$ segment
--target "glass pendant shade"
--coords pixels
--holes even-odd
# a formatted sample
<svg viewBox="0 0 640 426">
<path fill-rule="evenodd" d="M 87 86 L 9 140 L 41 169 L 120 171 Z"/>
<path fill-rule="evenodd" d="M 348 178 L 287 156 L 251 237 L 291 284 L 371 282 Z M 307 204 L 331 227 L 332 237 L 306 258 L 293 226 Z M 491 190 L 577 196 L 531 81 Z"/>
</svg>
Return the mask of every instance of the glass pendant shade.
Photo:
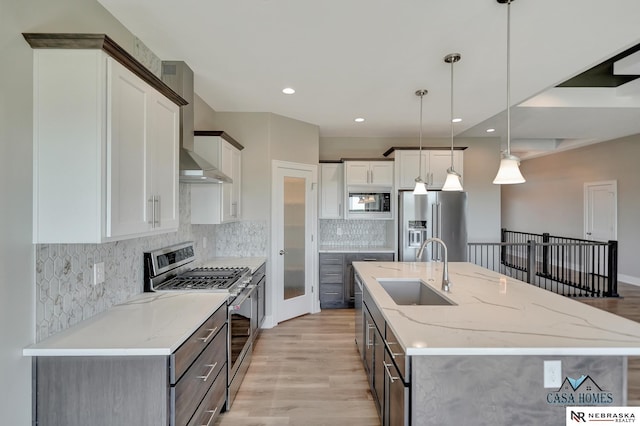
<svg viewBox="0 0 640 426">
<path fill-rule="evenodd" d="M 510 87 L 511 73 L 510 54 L 511 50 L 510 33 L 510 9 L 511 3 L 515 0 L 497 0 L 498 3 L 507 4 L 507 56 L 506 71 L 507 101 L 506 105 L 507 119 L 507 150 L 502 156 L 498 172 L 493 182 L 495 184 L 518 184 L 526 182 L 519 169 L 520 161 L 518 157 L 511 155 L 511 85 Z"/>
<path fill-rule="evenodd" d="M 460 181 L 460 175 L 451 168 L 447 169 L 447 176 L 445 182 L 443 186 L 442 191 L 463 191 L 462 185 Z"/>
<path fill-rule="evenodd" d="M 519 166 L 520 162 L 518 157 L 508 154 L 504 154 L 501 160 L 498 172 L 493 182 L 495 184 L 516 184 L 523 183 L 526 181 L 520 171 Z"/>
<path fill-rule="evenodd" d="M 420 178 L 416 178 L 415 182 L 415 186 L 413 192 L 414 195 L 425 195 L 427 194 L 427 190 L 426 185 Z"/>
</svg>

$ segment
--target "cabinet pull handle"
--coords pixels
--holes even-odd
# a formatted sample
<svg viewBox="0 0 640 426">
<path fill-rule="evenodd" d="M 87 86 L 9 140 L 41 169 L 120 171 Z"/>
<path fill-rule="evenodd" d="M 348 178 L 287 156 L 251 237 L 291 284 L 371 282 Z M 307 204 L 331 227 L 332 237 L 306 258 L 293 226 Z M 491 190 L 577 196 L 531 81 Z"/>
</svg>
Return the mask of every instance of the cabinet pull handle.
<svg viewBox="0 0 640 426">
<path fill-rule="evenodd" d="M 390 346 L 392 345 L 396 345 L 399 343 L 395 342 L 387 342 L 386 338 L 385 340 L 384 338 L 384 342 L 387 349 L 392 358 L 392 359 L 396 359 L 396 356 L 400 356 L 405 354 L 403 353 L 394 353 Z"/>
<path fill-rule="evenodd" d="M 376 261 L 379 259 L 375 258 L 363 258 L 362 261 Z"/>
<path fill-rule="evenodd" d="M 218 362 L 217 362 L 213 364 L 206 364 L 205 367 L 210 367 L 210 369 L 205 376 L 198 376 L 195 378 L 202 379 L 203 382 L 206 382 L 211 374 L 214 370 L 217 365 Z"/>
<path fill-rule="evenodd" d="M 393 377 L 390 372 L 389 367 L 393 366 L 393 364 L 387 364 L 387 363 L 383 361 L 383 364 L 387 374 L 391 382 L 392 383 L 396 382 L 394 381 L 401 379 L 398 377 Z"/>
<path fill-rule="evenodd" d="M 202 337 L 198 338 L 200 341 L 201 339 L 203 343 L 207 343 L 210 337 L 212 337 L 217 330 L 218 328 L 218 326 L 216 326 L 216 327 L 212 329 L 209 329 L 207 330 L 211 332 L 205 337 Z"/>
<path fill-rule="evenodd" d="M 366 335 L 366 340 L 367 348 L 369 348 L 373 346 L 373 344 L 370 339 L 369 336 L 370 336 L 369 331 L 373 329 L 375 329 L 375 325 L 369 324 L 367 324 Z"/>
<path fill-rule="evenodd" d="M 159 213 L 161 212 L 160 207 L 160 197 L 159 195 L 154 197 L 154 228 L 157 224 L 157 227 L 160 227 L 161 224 L 160 221 L 161 214 Z"/>
<path fill-rule="evenodd" d="M 217 412 L 219 407 L 217 405 L 214 410 L 208 410 L 205 412 L 210 413 L 211 413 L 211 416 L 207 422 L 208 423 L 201 425 L 204 426 L 210 426 Z"/>
<path fill-rule="evenodd" d="M 337 295 L 341 293 L 337 292 L 326 292 L 323 294 L 332 295 Z"/>
<path fill-rule="evenodd" d="M 148 222 L 153 228 L 155 221 L 155 198 L 153 195 L 152 197 L 148 199 L 148 204 L 150 204 L 151 216 L 150 220 Z"/>
</svg>

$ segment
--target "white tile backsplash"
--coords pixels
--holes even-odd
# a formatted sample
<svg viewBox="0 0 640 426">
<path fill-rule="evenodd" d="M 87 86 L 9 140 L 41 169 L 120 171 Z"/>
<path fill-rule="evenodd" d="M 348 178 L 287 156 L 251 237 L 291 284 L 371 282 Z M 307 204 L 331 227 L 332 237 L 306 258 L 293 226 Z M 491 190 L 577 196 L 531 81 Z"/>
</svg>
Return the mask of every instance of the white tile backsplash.
<svg viewBox="0 0 640 426">
<path fill-rule="evenodd" d="M 389 231 L 390 221 L 382 220 L 319 220 L 319 241 L 322 246 L 368 247 L 394 247 L 393 233 Z"/>
<path fill-rule="evenodd" d="M 214 256 L 222 249 L 216 242 L 217 226 L 211 225 L 190 225 L 190 185 L 180 184 L 180 222 L 178 231 L 166 234 L 102 244 L 44 244 L 36 246 L 36 337 L 38 341 L 105 310 L 114 305 L 122 302 L 143 291 L 143 252 L 190 240 L 195 241 L 196 262 L 205 260 Z M 105 283 L 93 286 L 93 265 L 98 262 L 105 262 Z M 208 243 L 206 249 L 201 246 L 203 237 L 207 237 Z M 222 233 L 228 241 L 233 241 L 226 230 Z M 241 246 L 237 244 L 233 249 L 238 253 L 242 251 Z"/>
</svg>

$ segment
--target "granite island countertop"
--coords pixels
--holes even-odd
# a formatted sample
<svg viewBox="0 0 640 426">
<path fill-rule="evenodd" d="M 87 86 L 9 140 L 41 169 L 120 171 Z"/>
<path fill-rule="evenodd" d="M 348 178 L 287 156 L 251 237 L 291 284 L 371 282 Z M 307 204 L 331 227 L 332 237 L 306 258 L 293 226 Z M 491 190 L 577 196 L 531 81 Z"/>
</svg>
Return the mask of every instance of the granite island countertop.
<svg viewBox="0 0 640 426">
<path fill-rule="evenodd" d="M 436 262 L 354 262 L 354 268 L 363 279 L 363 284 L 409 355 L 640 355 L 640 324 L 523 282 L 466 262 L 449 262 L 449 276 L 452 286 L 450 293 L 440 291 L 443 263 Z M 396 279 L 419 278 L 456 304 L 452 306 L 431 306 L 397 305 L 375 278 L 392 278 Z"/>
<path fill-rule="evenodd" d="M 188 291 L 173 291 L 169 292 L 142 293 L 93 317 L 83 321 L 40 342 L 23 349 L 23 355 L 28 356 L 125 356 L 170 355 L 200 327 L 206 319 L 227 302 L 228 293 L 208 293 Z"/>
</svg>

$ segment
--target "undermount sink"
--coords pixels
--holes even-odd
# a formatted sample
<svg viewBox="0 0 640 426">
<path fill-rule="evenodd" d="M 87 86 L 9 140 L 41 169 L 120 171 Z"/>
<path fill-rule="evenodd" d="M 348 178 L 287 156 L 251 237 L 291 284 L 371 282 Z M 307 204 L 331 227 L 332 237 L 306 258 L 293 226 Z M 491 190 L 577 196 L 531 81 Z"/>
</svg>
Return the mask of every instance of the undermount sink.
<svg viewBox="0 0 640 426">
<path fill-rule="evenodd" d="M 377 280 L 387 293 L 394 301 L 397 305 L 440 305 L 451 306 L 456 304 L 433 289 L 421 280 L 415 279 L 390 279 L 378 278 Z"/>
</svg>

